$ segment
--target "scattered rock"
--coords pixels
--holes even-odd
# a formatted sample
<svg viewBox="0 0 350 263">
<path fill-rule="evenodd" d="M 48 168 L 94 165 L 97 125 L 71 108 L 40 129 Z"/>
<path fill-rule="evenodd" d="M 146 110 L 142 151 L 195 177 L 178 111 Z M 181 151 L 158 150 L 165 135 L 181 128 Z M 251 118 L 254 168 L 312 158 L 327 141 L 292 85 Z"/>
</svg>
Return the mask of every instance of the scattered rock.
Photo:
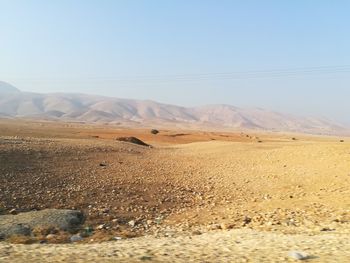
<svg viewBox="0 0 350 263">
<path fill-rule="evenodd" d="M 234 228 L 234 225 L 230 224 L 222 223 L 220 226 L 222 230 L 228 230 Z"/>
<path fill-rule="evenodd" d="M 12 209 L 8 212 L 12 215 L 16 215 L 17 214 L 17 210 L 16 209 Z"/>
<path fill-rule="evenodd" d="M 192 235 L 200 235 L 203 233 L 201 231 L 197 230 L 196 230 L 192 232 Z"/>
<path fill-rule="evenodd" d="M 97 230 L 102 230 L 106 228 L 106 225 L 104 224 L 102 224 L 96 227 Z"/>
<path fill-rule="evenodd" d="M 250 217 L 246 216 L 245 216 L 243 220 L 243 224 L 244 226 L 249 224 L 250 222 L 251 224 L 252 219 Z"/>
<path fill-rule="evenodd" d="M 56 235 L 52 234 L 48 234 L 46 237 L 47 240 L 51 240 L 55 239 Z"/>
<path fill-rule="evenodd" d="M 128 225 L 131 227 L 135 227 L 136 223 L 135 220 L 132 220 L 128 222 Z"/>
<path fill-rule="evenodd" d="M 158 225 L 160 225 L 162 222 L 163 218 L 162 217 L 159 217 L 155 218 L 154 222 Z"/>
<path fill-rule="evenodd" d="M 334 231 L 335 229 L 328 227 L 322 227 L 320 230 L 321 232 Z"/>
<path fill-rule="evenodd" d="M 207 229 L 210 230 L 220 230 L 221 228 L 222 227 L 218 224 L 211 224 L 207 226 Z"/>
</svg>

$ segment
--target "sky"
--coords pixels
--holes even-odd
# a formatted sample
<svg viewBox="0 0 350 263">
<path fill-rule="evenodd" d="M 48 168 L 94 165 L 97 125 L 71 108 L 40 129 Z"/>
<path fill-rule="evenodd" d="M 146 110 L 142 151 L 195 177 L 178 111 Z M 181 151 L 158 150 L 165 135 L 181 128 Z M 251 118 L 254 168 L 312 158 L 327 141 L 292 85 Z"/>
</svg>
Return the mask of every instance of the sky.
<svg viewBox="0 0 350 263">
<path fill-rule="evenodd" d="M 97 94 L 124 98 L 149 99 L 161 102 L 186 106 L 193 106 L 209 104 L 228 104 L 244 107 L 259 107 L 298 115 L 324 117 L 350 124 L 350 15 L 350 0 L 295 0 L 291 1 L 269 0 L 163 0 L 5 0 L 0 0 L 0 80 L 11 83 L 21 90 L 44 93 L 55 92 L 67 92 Z"/>
</svg>

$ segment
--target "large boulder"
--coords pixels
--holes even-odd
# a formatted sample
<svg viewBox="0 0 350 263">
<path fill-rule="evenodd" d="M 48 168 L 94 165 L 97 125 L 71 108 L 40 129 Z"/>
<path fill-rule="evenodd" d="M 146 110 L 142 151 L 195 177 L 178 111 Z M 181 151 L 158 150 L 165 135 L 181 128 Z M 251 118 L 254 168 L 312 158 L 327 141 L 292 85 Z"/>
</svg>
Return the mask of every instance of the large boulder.
<svg viewBox="0 0 350 263">
<path fill-rule="evenodd" d="M 84 223 L 85 219 L 83 215 L 80 211 L 72 210 L 46 209 L 46 210 L 26 212 L 15 215 L 0 215 L 0 237 L 5 238 L 14 235 L 30 235 L 33 229 L 38 228 L 53 227 L 59 230 L 67 231 L 72 232 L 79 230 L 80 226 Z"/>
</svg>

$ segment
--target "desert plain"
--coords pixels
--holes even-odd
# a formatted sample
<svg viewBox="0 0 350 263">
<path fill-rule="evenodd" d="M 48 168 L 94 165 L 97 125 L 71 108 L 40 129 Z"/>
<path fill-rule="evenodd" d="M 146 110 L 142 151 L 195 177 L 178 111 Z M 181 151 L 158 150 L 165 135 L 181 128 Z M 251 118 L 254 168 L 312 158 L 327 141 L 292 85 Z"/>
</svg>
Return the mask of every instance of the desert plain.
<svg viewBox="0 0 350 263">
<path fill-rule="evenodd" d="M 158 134 L 152 134 L 150 128 L 134 128 L 109 125 L 28 120 L 20 119 L 1 119 L 0 124 L 0 211 L 2 215 L 16 214 L 47 209 L 69 209 L 82 211 L 85 218 L 83 225 L 73 233 L 58 231 L 51 233 L 37 231 L 28 236 L 9 237 L 0 242 L 0 262 L 221 262 L 291 262 L 298 260 L 293 251 L 301 251 L 308 256 L 302 259 L 308 262 L 350 262 L 350 138 L 250 131 L 206 131 L 160 128 Z M 146 146 L 116 140 L 121 137 L 136 137 L 150 146 Z M 71 236 L 83 233 L 80 240 L 71 243 Z"/>
</svg>

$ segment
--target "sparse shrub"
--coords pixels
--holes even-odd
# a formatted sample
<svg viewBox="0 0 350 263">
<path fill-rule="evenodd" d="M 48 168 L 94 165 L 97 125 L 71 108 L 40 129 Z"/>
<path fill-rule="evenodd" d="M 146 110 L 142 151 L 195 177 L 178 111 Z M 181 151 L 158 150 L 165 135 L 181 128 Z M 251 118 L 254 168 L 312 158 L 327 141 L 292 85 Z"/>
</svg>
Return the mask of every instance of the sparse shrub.
<svg viewBox="0 0 350 263">
<path fill-rule="evenodd" d="M 155 135 L 159 133 L 160 132 L 156 129 L 152 129 L 151 132 L 151 133 Z"/>
</svg>

